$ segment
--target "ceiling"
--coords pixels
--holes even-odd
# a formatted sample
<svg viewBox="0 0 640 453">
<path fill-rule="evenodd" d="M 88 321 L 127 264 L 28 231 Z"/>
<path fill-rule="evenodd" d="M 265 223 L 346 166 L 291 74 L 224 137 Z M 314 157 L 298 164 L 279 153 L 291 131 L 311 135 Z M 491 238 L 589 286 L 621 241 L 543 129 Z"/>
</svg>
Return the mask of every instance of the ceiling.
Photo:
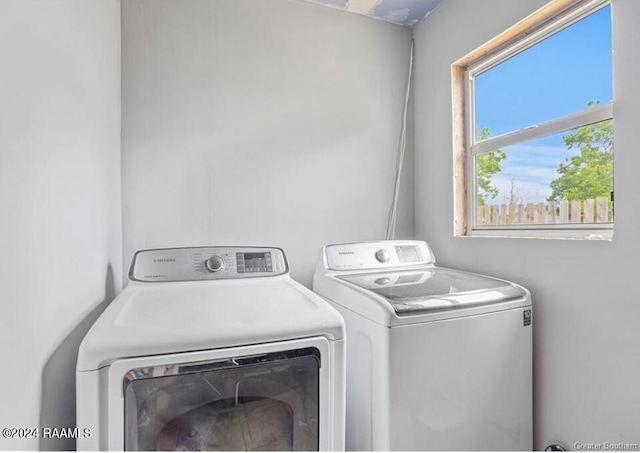
<svg viewBox="0 0 640 453">
<path fill-rule="evenodd" d="M 411 27 L 422 20 L 445 0 L 306 0 L 311 2 L 379 19 L 396 24 Z"/>
</svg>

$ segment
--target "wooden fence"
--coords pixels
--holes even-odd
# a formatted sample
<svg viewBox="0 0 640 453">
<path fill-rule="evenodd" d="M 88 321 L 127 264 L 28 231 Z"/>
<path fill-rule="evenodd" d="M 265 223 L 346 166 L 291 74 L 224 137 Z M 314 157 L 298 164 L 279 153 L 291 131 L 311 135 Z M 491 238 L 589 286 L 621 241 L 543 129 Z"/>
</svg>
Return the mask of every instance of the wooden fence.
<svg viewBox="0 0 640 453">
<path fill-rule="evenodd" d="M 561 200 L 557 201 L 523 204 L 481 205 L 477 207 L 477 225 L 506 225 L 529 224 L 556 224 L 605 223 L 612 222 L 613 214 L 608 197 L 580 200 Z"/>
</svg>

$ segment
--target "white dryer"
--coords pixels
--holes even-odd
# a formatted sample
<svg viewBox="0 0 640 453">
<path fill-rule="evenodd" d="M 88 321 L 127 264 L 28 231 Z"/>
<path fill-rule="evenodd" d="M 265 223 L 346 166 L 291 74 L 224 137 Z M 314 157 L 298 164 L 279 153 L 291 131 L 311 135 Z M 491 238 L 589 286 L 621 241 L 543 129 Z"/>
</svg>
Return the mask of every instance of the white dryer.
<svg viewBox="0 0 640 453">
<path fill-rule="evenodd" d="M 107 308 L 92 327 L 81 344 L 77 364 L 77 426 L 91 431 L 91 436 L 78 440 L 78 450 L 339 450 L 344 448 L 344 369 L 345 351 L 344 324 L 340 315 L 321 298 L 289 278 L 287 259 L 281 249 L 261 247 L 201 247 L 137 251 L 130 269 L 130 284 Z"/>
<path fill-rule="evenodd" d="M 426 243 L 419 241 L 383 241 L 376 242 L 330 245 L 323 249 L 314 278 L 313 289 L 333 304 L 344 317 L 347 329 L 347 417 L 346 449 L 353 450 L 532 450 L 532 310 L 529 292 L 521 286 L 501 280 L 435 266 L 434 256 Z"/>
</svg>

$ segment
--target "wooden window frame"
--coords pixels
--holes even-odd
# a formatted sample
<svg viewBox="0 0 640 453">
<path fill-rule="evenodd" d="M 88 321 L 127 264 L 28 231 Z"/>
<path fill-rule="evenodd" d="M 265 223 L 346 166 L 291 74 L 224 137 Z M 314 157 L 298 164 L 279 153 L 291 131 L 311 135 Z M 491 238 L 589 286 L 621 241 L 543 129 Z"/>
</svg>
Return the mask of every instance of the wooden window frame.
<svg viewBox="0 0 640 453">
<path fill-rule="evenodd" d="M 475 226 L 476 205 L 474 156 L 480 153 L 544 137 L 601 121 L 613 119 L 613 101 L 558 118 L 480 141 L 474 143 L 475 131 L 475 114 L 473 76 L 493 67 L 566 28 L 611 3 L 611 0 L 552 0 L 543 7 L 454 63 L 451 68 L 452 84 L 454 175 L 454 236 L 483 236 L 612 239 L 614 223 L 514 225 Z"/>
</svg>

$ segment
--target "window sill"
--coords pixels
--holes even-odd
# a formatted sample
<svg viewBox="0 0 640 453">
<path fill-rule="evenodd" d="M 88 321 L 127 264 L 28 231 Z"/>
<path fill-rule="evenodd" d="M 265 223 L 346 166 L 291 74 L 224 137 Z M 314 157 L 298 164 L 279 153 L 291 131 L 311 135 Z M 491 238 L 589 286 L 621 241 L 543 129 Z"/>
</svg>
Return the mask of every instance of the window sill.
<svg viewBox="0 0 640 453">
<path fill-rule="evenodd" d="M 527 226 L 520 228 L 512 226 L 500 228 L 499 227 L 487 228 L 475 228 L 471 230 L 465 235 L 456 235 L 456 237 L 474 237 L 497 238 L 515 238 L 538 239 L 590 240 L 591 241 L 613 241 L 613 225 L 609 224 L 599 228 L 587 227 L 583 228 L 577 227 L 565 228 L 561 227 L 541 228 L 533 229 Z"/>
</svg>

